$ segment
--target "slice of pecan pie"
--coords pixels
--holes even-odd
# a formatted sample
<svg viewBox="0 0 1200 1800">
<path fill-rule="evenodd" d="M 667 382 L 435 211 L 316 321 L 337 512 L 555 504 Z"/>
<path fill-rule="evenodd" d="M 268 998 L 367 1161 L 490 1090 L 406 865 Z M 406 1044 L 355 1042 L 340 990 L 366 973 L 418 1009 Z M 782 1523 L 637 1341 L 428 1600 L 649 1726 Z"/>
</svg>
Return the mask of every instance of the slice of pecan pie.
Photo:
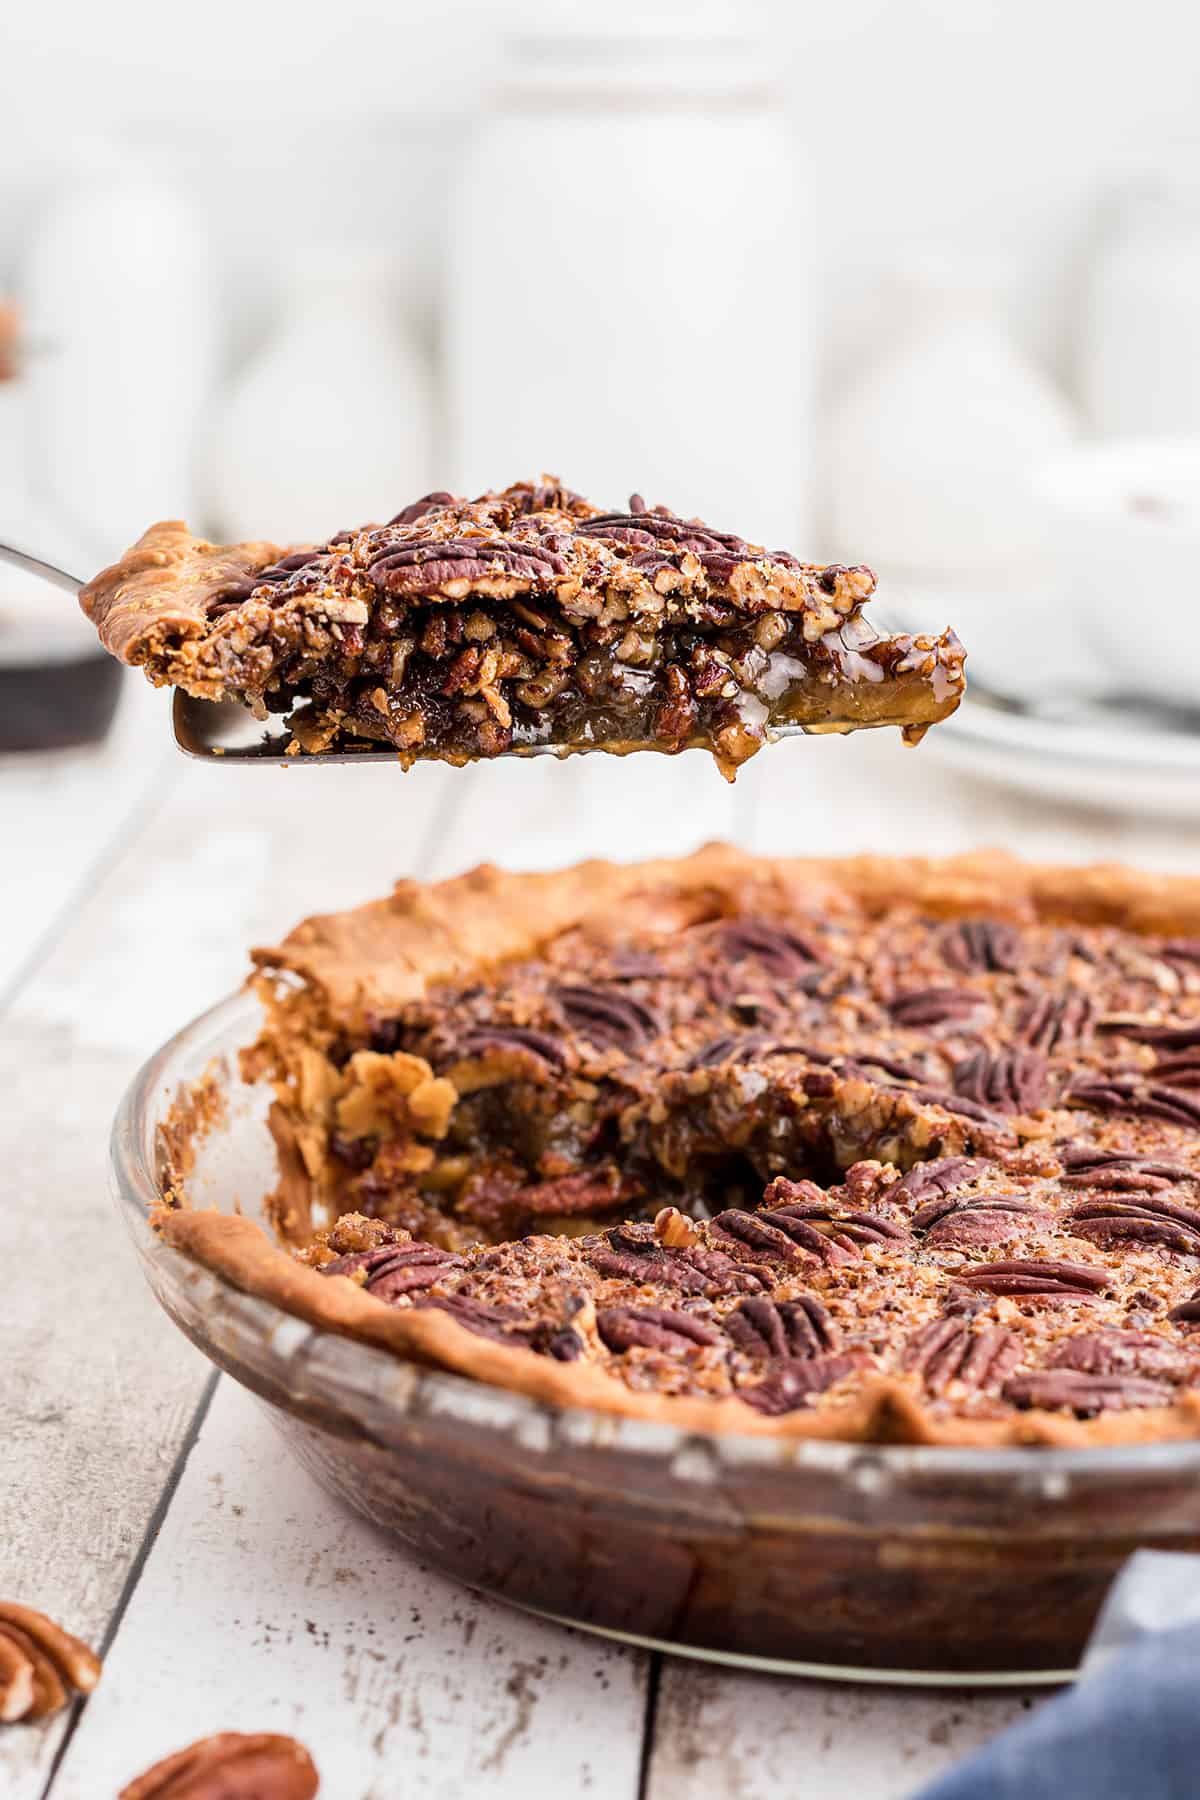
<svg viewBox="0 0 1200 1800">
<path fill-rule="evenodd" d="M 280 947 L 255 953 L 266 1027 L 244 1059 L 248 1076 L 272 1081 L 281 1181 L 273 1205 L 283 1249 L 247 1220 L 171 1207 L 156 1218 L 166 1236 L 244 1284 L 322 1324 L 537 1395 L 714 1428 L 939 1442 L 1109 1442 L 1200 1433 L 1200 882 L 1119 871 L 1035 868 L 1008 859 L 767 861 L 716 846 L 682 861 L 515 876 L 485 868 L 432 889 L 406 882 L 387 901 L 300 925 Z"/>
<path fill-rule="evenodd" d="M 956 708 L 963 689 L 963 652 L 954 634 L 880 636 L 861 615 L 876 583 L 868 568 L 810 565 L 632 497 L 628 513 L 605 512 L 548 478 L 469 501 L 434 492 L 386 523 L 335 534 L 327 543 L 285 552 L 266 542 L 219 547 L 193 537 L 179 521 L 154 525 L 121 561 L 84 587 L 82 604 L 112 654 L 201 699 L 243 701 L 261 718 L 289 715 L 292 750 L 315 751 L 348 743 L 392 745 L 406 762 L 425 757 L 460 762 L 548 744 L 566 750 L 706 747 L 729 776 L 782 726 L 825 732 L 894 724 L 911 742 Z"/>
</svg>

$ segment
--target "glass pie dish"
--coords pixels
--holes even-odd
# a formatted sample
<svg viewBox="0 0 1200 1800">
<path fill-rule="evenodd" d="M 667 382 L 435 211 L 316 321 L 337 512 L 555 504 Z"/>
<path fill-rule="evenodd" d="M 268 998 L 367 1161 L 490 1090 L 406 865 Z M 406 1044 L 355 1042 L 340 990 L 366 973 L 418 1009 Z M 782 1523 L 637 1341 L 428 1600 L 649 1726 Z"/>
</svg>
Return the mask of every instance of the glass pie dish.
<svg viewBox="0 0 1200 1800">
<path fill-rule="evenodd" d="M 211 1360 L 261 1398 L 295 1452 L 323 1485 L 448 1575 L 539 1614 L 630 1642 L 772 1670 L 856 1680 L 969 1683 L 1056 1681 L 1070 1678 L 1112 1578 L 1135 1548 L 1200 1551 L 1200 1441 L 1093 1450 L 914 1447 L 713 1434 L 545 1403 L 448 1373 L 313 1326 L 235 1287 L 161 1241 L 147 1225 L 147 1209 L 160 1201 L 160 1134 L 179 1092 L 213 1079 L 223 1102 L 196 1146 L 186 1190 L 190 1204 L 258 1215 L 276 1177 L 265 1090 L 241 1082 L 236 1055 L 257 1034 L 259 1003 L 242 992 L 193 1021 L 151 1058 L 126 1094 L 113 1127 L 112 1162 L 116 1198 L 152 1289 L 172 1320 Z"/>
</svg>

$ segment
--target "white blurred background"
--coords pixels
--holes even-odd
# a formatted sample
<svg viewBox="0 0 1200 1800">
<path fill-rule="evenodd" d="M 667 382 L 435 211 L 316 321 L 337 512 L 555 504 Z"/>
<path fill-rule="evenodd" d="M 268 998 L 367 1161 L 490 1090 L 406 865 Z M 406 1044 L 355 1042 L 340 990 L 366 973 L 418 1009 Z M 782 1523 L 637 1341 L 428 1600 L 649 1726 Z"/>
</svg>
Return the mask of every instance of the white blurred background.
<svg viewBox="0 0 1200 1800">
<path fill-rule="evenodd" d="M 611 505 L 630 491 L 814 557 L 869 561 L 880 571 L 885 618 L 960 629 L 980 694 L 1013 705 L 1117 710 L 1123 727 L 1191 736 L 1200 647 L 1182 621 L 1170 656 L 1130 641 L 1129 620 L 1190 594 L 1200 523 L 1200 129 L 1193 121 L 1200 21 L 1176 0 L 841 0 L 841 4 L 491 4 L 478 0 L 266 4 L 229 0 L 167 11 L 144 0 L 49 0 L 7 11 L 0 32 L 0 290 L 17 308 L 16 378 L 0 384 L 1 533 L 92 571 L 157 516 L 181 515 L 212 534 L 304 539 L 395 510 L 429 486 L 483 488 L 547 468 Z M 7 580 L 0 587 L 0 658 L 5 625 L 27 604 Z"/>
</svg>

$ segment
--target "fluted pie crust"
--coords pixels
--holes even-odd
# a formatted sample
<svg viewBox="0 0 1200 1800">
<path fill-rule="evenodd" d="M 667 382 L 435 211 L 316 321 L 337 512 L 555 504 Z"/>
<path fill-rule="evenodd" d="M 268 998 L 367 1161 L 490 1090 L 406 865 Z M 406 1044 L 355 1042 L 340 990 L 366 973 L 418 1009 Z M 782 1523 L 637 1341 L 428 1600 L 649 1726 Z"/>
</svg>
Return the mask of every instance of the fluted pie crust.
<svg viewBox="0 0 1200 1800">
<path fill-rule="evenodd" d="M 288 752 L 391 744 L 405 763 L 427 757 L 458 762 L 549 745 L 560 750 L 708 749 L 728 777 L 783 725 L 821 733 L 893 724 L 912 742 L 956 707 L 963 691 L 963 650 L 954 634 L 880 636 L 861 614 L 876 585 L 868 567 L 808 564 L 632 497 L 629 512 L 605 512 L 548 476 L 468 500 L 439 491 L 415 502 L 385 524 L 337 533 L 325 543 L 283 550 L 270 543 L 211 545 L 174 520 L 153 525 L 125 556 L 82 589 L 81 604 L 111 654 L 202 700 L 239 700 L 261 718 L 288 716 Z"/>
<path fill-rule="evenodd" d="M 976 1445 L 1119 1445 L 1200 1433 L 1200 1210 L 1200 881 L 1122 869 L 1033 866 L 993 852 L 951 859 L 770 860 L 714 845 L 687 859 L 516 876 L 488 867 L 431 887 L 405 881 L 384 901 L 300 924 L 281 945 L 253 953 L 269 1023 L 245 1068 L 275 1083 L 274 1129 L 282 1153 L 277 1242 L 247 1219 L 187 1206 L 185 1129 L 171 1137 L 166 1199 L 152 1220 L 165 1239 L 241 1288 L 321 1327 L 542 1400 L 711 1430 L 807 1438 Z M 561 1168 L 563 1138 L 539 1138 L 542 1167 L 496 1178 L 506 1130 L 583 1113 L 589 1130 L 566 1154 L 585 1168 L 586 1216 L 507 1241 L 485 1228 L 551 1193 L 578 1194 Z M 381 1217 L 321 1229 L 341 1202 L 373 1192 Z M 596 1143 L 629 1187 L 604 1189 Z M 500 1210 L 471 1214 L 469 1198 L 496 1191 Z M 390 1301 L 364 1285 L 391 1266 Z M 398 1221 L 423 1210 L 422 1245 Z M 621 1104 L 593 1131 L 601 1095 Z M 734 1206 L 713 1195 L 726 1182 L 742 1183 Z M 747 1167 L 768 1192 L 746 1198 Z"/>
</svg>

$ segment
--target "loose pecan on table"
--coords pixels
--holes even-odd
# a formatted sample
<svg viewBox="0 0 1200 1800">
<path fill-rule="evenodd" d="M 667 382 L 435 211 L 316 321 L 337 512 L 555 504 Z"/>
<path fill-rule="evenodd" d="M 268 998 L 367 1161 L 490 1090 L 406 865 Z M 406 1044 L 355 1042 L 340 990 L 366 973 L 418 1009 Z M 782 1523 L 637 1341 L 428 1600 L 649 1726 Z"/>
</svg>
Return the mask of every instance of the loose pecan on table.
<svg viewBox="0 0 1200 1800">
<path fill-rule="evenodd" d="M 89 1694 L 100 1678 L 101 1662 L 83 1642 L 71 1635 L 38 1610 L 13 1602 L 0 1601 L 0 1723 L 40 1720 L 65 1706 L 73 1693 Z"/>
<path fill-rule="evenodd" d="M 202 1739 L 157 1763 L 122 1789 L 117 1800 L 313 1800 L 320 1786 L 318 1772 L 307 1749 L 292 1737 L 278 1734 L 224 1732 Z"/>
</svg>

